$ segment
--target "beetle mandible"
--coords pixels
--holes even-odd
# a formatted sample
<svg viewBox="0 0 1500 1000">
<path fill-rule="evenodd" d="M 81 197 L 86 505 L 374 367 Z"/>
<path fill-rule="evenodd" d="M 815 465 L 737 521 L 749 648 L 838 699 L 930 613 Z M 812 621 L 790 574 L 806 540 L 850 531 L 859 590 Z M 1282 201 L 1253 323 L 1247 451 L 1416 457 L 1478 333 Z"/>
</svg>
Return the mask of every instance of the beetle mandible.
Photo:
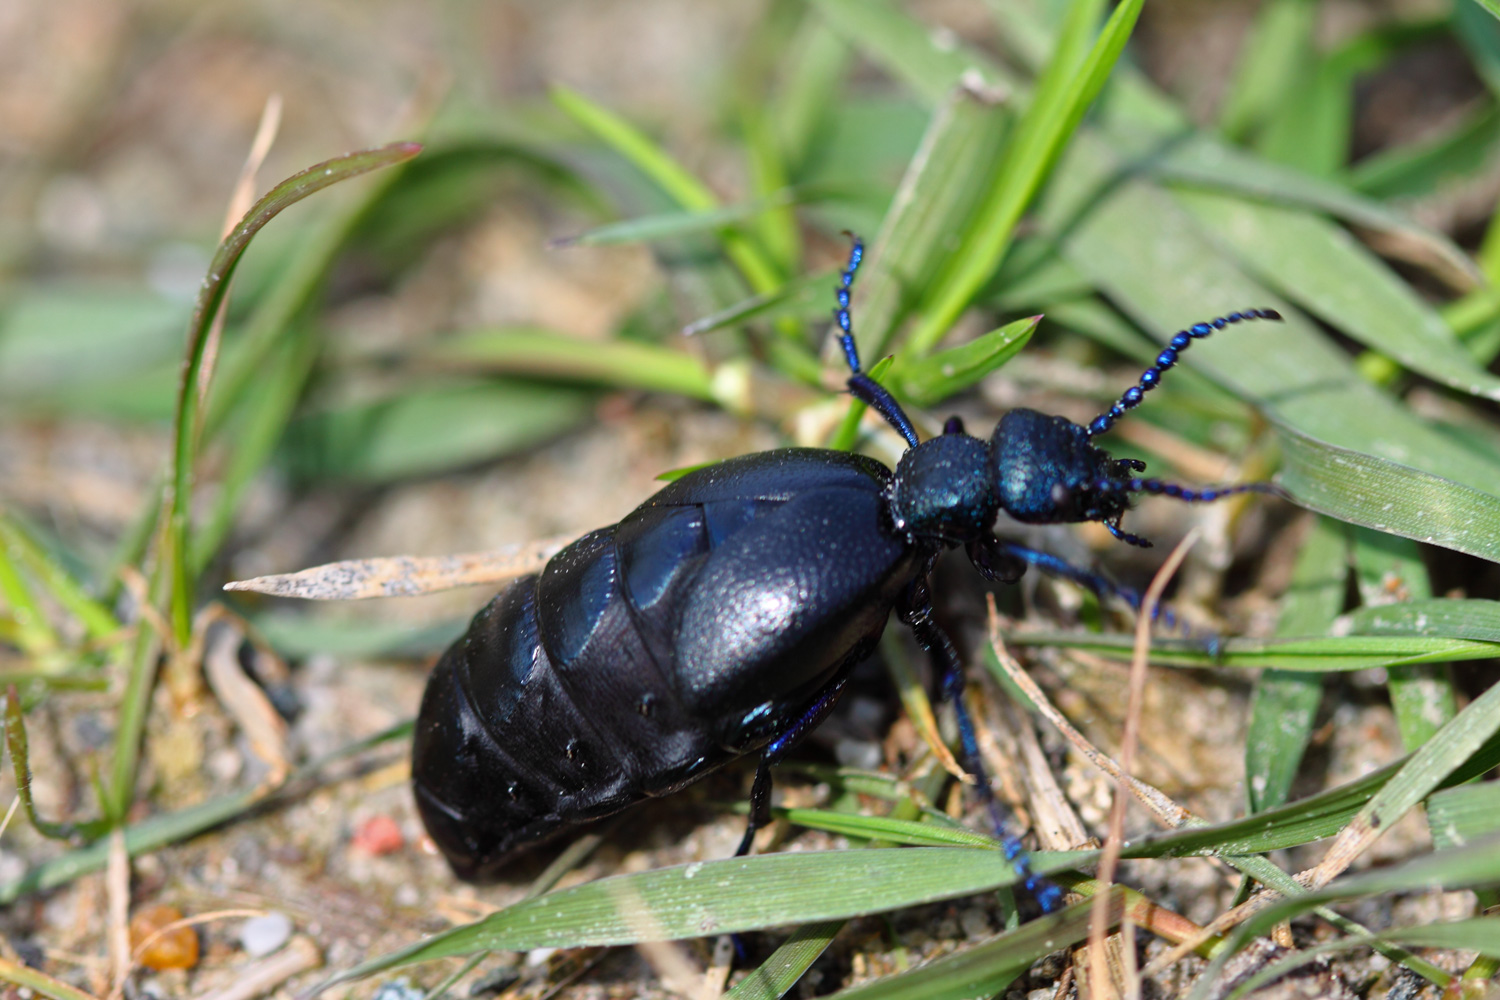
<svg viewBox="0 0 1500 1000">
<path fill-rule="evenodd" d="M 792 448 L 747 455 L 691 472 L 662 489 L 617 524 L 588 533 L 553 557 L 539 573 L 514 582 L 487 604 L 435 666 L 423 698 L 413 748 L 414 793 L 426 827 L 460 878 L 486 880 L 524 850 L 567 830 L 683 787 L 741 755 L 759 753 L 748 826 L 736 855 L 749 851 L 755 831 L 770 819 L 771 767 L 831 712 L 855 664 L 871 653 L 893 610 L 930 654 L 958 722 L 962 756 L 1022 882 L 1046 911 L 1060 905 L 1060 889 L 1034 872 L 1020 841 L 1008 833 L 980 761 L 972 724 L 962 700 L 964 677 L 953 644 L 933 618 L 929 576 L 940 553 L 960 545 L 987 580 L 1014 582 L 1033 564 L 1139 606 L 1135 593 L 1042 552 L 1000 539 L 992 531 L 999 511 L 1028 523 L 1098 521 L 1126 544 L 1150 545 L 1119 526 L 1134 493 L 1163 494 L 1187 501 L 1208 501 L 1246 490 L 1275 490 L 1262 483 L 1199 491 L 1141 476 L 1145 463 L 1112 457 L 1092 442 L 1155 386 L 1191 341 L 1243 320 L 1280 320 L 1272 309 L 1238 312 L 1181 330 L 1134 386 L 1087 426 L 1024 408 L 1005 413 L 988 441 L 968 435 L 955 417 L 940 436 L 921 442 L 898 402 L 862 370 L 850 325 L 850 290 L 865 251 L 853 236 L 833 311 L 849 369 L 848 390 L 888 421 L 909 444 L 894 472 L 872 458 L 833 450 Z"/>
</svg>

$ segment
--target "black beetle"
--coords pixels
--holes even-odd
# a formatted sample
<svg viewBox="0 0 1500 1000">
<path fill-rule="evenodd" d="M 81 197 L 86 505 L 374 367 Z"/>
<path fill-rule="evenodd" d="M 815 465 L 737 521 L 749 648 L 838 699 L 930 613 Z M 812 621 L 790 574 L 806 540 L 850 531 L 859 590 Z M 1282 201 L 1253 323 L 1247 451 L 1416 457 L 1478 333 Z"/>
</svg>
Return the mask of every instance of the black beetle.
<svg viewBox="0 0 1500 1000">
<path fill-rule="evenodd" d="M 516 580 L 489 603 L 436 665 L 423 698 L 413 749 L 414 794 L 428 830 L 460 878 L 486 880 L 524 850 L 567 830 L 685 786 L 739 756 L 759 751 L 748 827 L 737 854 L 748 852 L 755 829 L 769 819 L 770 767 L 830 712 L 855 665 L 872 651 L 893 609 L 932 656 L 959 723 L 963 755 L 1023 882 L 1047 911 L 1061 902 L 1058 888 L 1032 872 L 1025 851 L 1003 829 L 962 700 L 963 676 L 953 645 L 932 617 L 928 578 L 939 554 L 960 544 L 987 579 L 1014 582 L 1031 563 L 1138 604 L 1135 594 L 1051 556 L 995 537 L 992 528 L 1001 509 L 1025 523 L 1101 521 L 1123 542 L 1150 544 L 1118 528 L 1132 493 L 1162 493 L 1186 500 L 1210 500 L 1263 484 L 1197 491 L 1138 477 L 1144 463 L 1114 459 L 1090 442 L 1156 385 L 1191 340 L 1241 320 L 1281 318 L 1269 309 L 1238 313 L 1181 331 L 1133 389 L 1087 427 L 1023 408 L 1006 413 L 988 442 L 967 435 L 955 417 L 940 436 L 921 443 L 895 398 L 862 372 L 850 327 L 848 294 L 864 250 L 856 237 L 838 292 L 835 316 L 851 372 L 847 387 L 897 429 L 909 444 L 894 473 L 874 459 L 838 451 L 794 448 L 747 455 L 692 472 L 667 486 L 615 525 L 591 532 L 554 556 L 540 574 Z"/>
</svg>

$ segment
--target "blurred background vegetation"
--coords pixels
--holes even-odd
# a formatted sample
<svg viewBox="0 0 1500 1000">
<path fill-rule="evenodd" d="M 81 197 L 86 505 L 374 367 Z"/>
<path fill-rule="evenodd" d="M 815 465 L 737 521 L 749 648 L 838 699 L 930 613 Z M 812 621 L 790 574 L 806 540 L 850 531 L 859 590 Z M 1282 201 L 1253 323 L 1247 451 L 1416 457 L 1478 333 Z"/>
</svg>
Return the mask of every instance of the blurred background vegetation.
<svg viewBox="0 0 1500 1000">
<path fill-rule="evenodd" d="M 1385 965 L 1356 950 L 1325 976 L 1365 996 L 1423 981 L 1455 991 L 1494 975 L 1494 955 L 1473 957 L 1500 868 L 1465 846 L 1495 829 L 1497 783 L 1476 779 L 1496 764 L 1500 707 L 1490 705 L 1500 592 L 1500 292 L 1500 20 L 1475 0 L 1195 2 L 758 0 L 754 2 L 242 3 L 53 0 L 0 10 L 0 680 L 14 686 L 7 713 L 7 793 L 30 759 L 36 789 L 0 839 L 4 979 L 56 996 L 73 987 L 197 994 L 245 975 L 242 916 L 206 918 L 190 970 L 152 959 L 133 972 L 110 936 L 153 902 L 187 915 L 276 909 L 337 969 L 456 924 L 453 952 L 616 941 L 560 907 L 550 939 L 464 925 L 556 875 L 538 868 L 476 896 L 426 851 L 405 784 L 401 723 L 418 705 L 424 666 L 487 596 L 477 590 L 313 609 L 254 597 L 227 602 L 236 639 L 223 646 L 211 624 L 223 582 L 349 557 L 449 554 L 581 533 L 628 513 L 666 471 L 782 444 L 856 446 L 893 463 L 900 441 L 851 409 L 824 335 L 849 228 L 872 245 L 853 308 L 863 354 L 929 434 L 956 410 L 978 434 L 1017 404 L 1086 420 L 1119 396 L 1180 326 L 1246 307 L 1277 307 L 1287 323 L 1241 325 L 1198 345 L 1107 443 L 1175 481 L 1222 482 L 1278 476 L 1304 509 L 1256 498 L 1199 509 L 1147 501 L 1126 525 L 1164 548 L 1127 551 L 1097 525 L 1029 533 L 1026 541 L 1143 586 L 1168 546 L 1196 524 L 1203 534 L 1175 586 L 1174 608 L 1223 647 L 1162 643 L 1154 676 L 1139 773 L 1210 822 L 1280 810 L 1195 842 L 1146 852 L 1233 854 L 1245 881 L 1203 861 L 1138 862 L 1124 880 L 1202 925 L 1259 882 L 1280 888 L 1323 855 L 1310 841 L 1339 834 L 1399 874 L 1340 917 L 1322 910 L 1278 946 L 1366 929 L 1436 950 Z M 921 888 L 832 911 L 812 880 L 785 899 L 754 882 L 704 901 L 723 928 L 808 924 L 775 984 L 823 994 L 893 972 L 878 995 L 967 995 L 1055 983 L 1058 928 L 963 949 L 1014 920 L 1008 896 L 932 904 L 973 893 L 971 859 L 957 854 Z M 1000 591 L 1007 635 L 1054 701 L 1109 752 L 1118 745 L 1127 624 L 1059 580 Z M 743 774 L 729 772 L 608 841 L 569 880 L 728 856 L 742 820 L 705 806 L 743 799 Z M 839 825 L 867 813 L 941 826 L 943 813 L 879 806 L 891 789 L 825 763 L 793 835 L 809 847 L 923 839 L 904 827 Z M 827 739 L 823 759 L 885 768 L 946 801 L 912 726 L 894 722 L 878 679 Z M 681 991 L 660 952 L 615 951 L 536 962 L 502 985 L 535 996 L 578 974 L 576 990 Z M 1105 781 L 1041 729 L 1086 831 L 1100 834 Z M 288 209 L 216 245 L 253 199 L 312 163 L 400 140 L 424 144 L 335 163 L 279 190 Z M 946 984 L 901 976 L 923 956 L 953 954 L 968 965 Z M 975 617 L 974 582 L 943 578 L 955 623 Z M 258 129 L 275 135 L 249 184 L 239 181 Z M 1192 957 L 1154 981 L 1170 993 L 1203 967 Z M 1409 815 L 1368 852 L 1360 824 Z"/>
</svg>

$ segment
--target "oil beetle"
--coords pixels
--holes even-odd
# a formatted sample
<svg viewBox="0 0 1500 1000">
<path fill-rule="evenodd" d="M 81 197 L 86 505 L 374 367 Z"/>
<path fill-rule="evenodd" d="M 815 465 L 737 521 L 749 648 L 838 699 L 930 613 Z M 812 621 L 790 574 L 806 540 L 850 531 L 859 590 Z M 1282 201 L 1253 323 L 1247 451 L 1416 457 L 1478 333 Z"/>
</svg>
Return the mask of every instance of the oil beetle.
<svg viewBox="0 0 1500 1000">
<path fill-rule="evenodd" d="M 973 727 L 961 698 L 964 678 L 954 646 L 934 620 L 928 581 L 938 555 L 959 545 L 988 580 L 1014 582 L 1033 564 L 1139 606 L 1136 594 L 1045 553 L 996 538 L 992 529 L 1000 511 L 1028 523 L 1098 521 L 1125 543 L 1150 544 L 1119 527 L 1133 494 L 1156 493 L 1196 502 L 1267 487 L 1259 483 L 1197 491 L 1139 476 L 1143 462 L 1112 458 L 1091 442 L 1152 390 L 1191 341 L 1241 321 L 1281 319 L 1271 309 L 1239 312 L 1180 331 L 1135 385 L 1087 427 L 1024 408 L 1007 412 L 988 441 L 968 435 L 955 417 L 938 437 L 922 442 L 895 398 L 863 372 L 850 327 L 850 290 L 864 251 L 855 237 L 833 310 L 849 368 L 848 391 L 880 413 L 909 443 L 894 472 L 869 457 L 831 450 L 792 448 L 747 455 L 695 471 L 668 485 L 617 524 L 589 533 L 555 555 L 539 574 L 516 580 L 484 607 L 435 667 L 424 694 L 413 749 L 414 795 L 427 828 L 460 878 L 483 881 L 537 843 L 651 797 L 670 794 L 741 755 L 759 753 L 748 827 L 736 854 L 748 852 L 756 829 L 769 820 L 770 768 L 830 713 L 855 665 L 873 650 L 893 609 L 933 658 L 942 689 L 956 710 L 963 756 L 1021 880 L 1045 911 L 1060 905 L 1060 889 L 1033 872 L 1024 848 L 1005 828 L 979 758 Z"/>
</svg>

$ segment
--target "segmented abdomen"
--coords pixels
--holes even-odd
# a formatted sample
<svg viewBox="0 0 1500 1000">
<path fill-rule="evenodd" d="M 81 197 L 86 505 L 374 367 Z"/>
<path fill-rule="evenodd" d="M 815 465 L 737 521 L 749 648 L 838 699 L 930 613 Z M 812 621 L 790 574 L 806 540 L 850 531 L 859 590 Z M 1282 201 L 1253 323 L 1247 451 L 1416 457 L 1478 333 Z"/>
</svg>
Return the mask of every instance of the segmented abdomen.
<svg viewBox="0 0 1500 1000">
<path fill-rule="evenodd" d="M 808 642 L 795 649 L 797 662 L 779 666 L 785 652 L 770 653 L 766 664 L 745 653 L 739 620 L 720 622 L 704 615 L 704 595 L 693 590 L 715 551 L 743 560 L 743 544 L 728 543 L 752 523 L 791 544 L 810 531 L 828 531 L 788 516 L 785 530 L 774 516 L 785 504 L 789 515 L 819 494 L 860 525 L 836 525 L 862 538 L 874 531 L 887 471 L 876 463 L 850 456 L 790 450 L 730 462 L 673 484 L 616 525 L 587 534 L 554 557 L 540 575 L 517 580 L 476 615 L 468 631 L 439 659 L 424 696 L 414 741 L 413 775 L 418 805 L 429 831 L 461 877 L 483 881 L 520 851 L 569 827 L 608 815 L 642 798 L 672 792 L 768 739 L 777 725 L 801 712 L 848 657 L 877 638 L 890 603 L 886 592 L 856 596 L 860 614 L 807 622 L 806 631 L 835 637 L 827 654 L 807 656 Z M 681 642 L 726 656 L 732 691 L 705 698 L 700 677 L 680 678 L 703 665 L 682 666 L 678 652 Z M 741 478 L 755 479 L 757 470 L 774 472 L 782 490 L 758 495 Z M 831 552 L 819 561 L 838 573 L 840 560 Z M 767 545 L 770 562 L 787 561 L 787 554 Z M 828 617 L 827 610 L 813 600 L 809 615 Z M 694 608 L 692 623 L 682 624 L 686 608 Z M 873 585 L 883 586 L 886 559 Z"/>
</svg>

